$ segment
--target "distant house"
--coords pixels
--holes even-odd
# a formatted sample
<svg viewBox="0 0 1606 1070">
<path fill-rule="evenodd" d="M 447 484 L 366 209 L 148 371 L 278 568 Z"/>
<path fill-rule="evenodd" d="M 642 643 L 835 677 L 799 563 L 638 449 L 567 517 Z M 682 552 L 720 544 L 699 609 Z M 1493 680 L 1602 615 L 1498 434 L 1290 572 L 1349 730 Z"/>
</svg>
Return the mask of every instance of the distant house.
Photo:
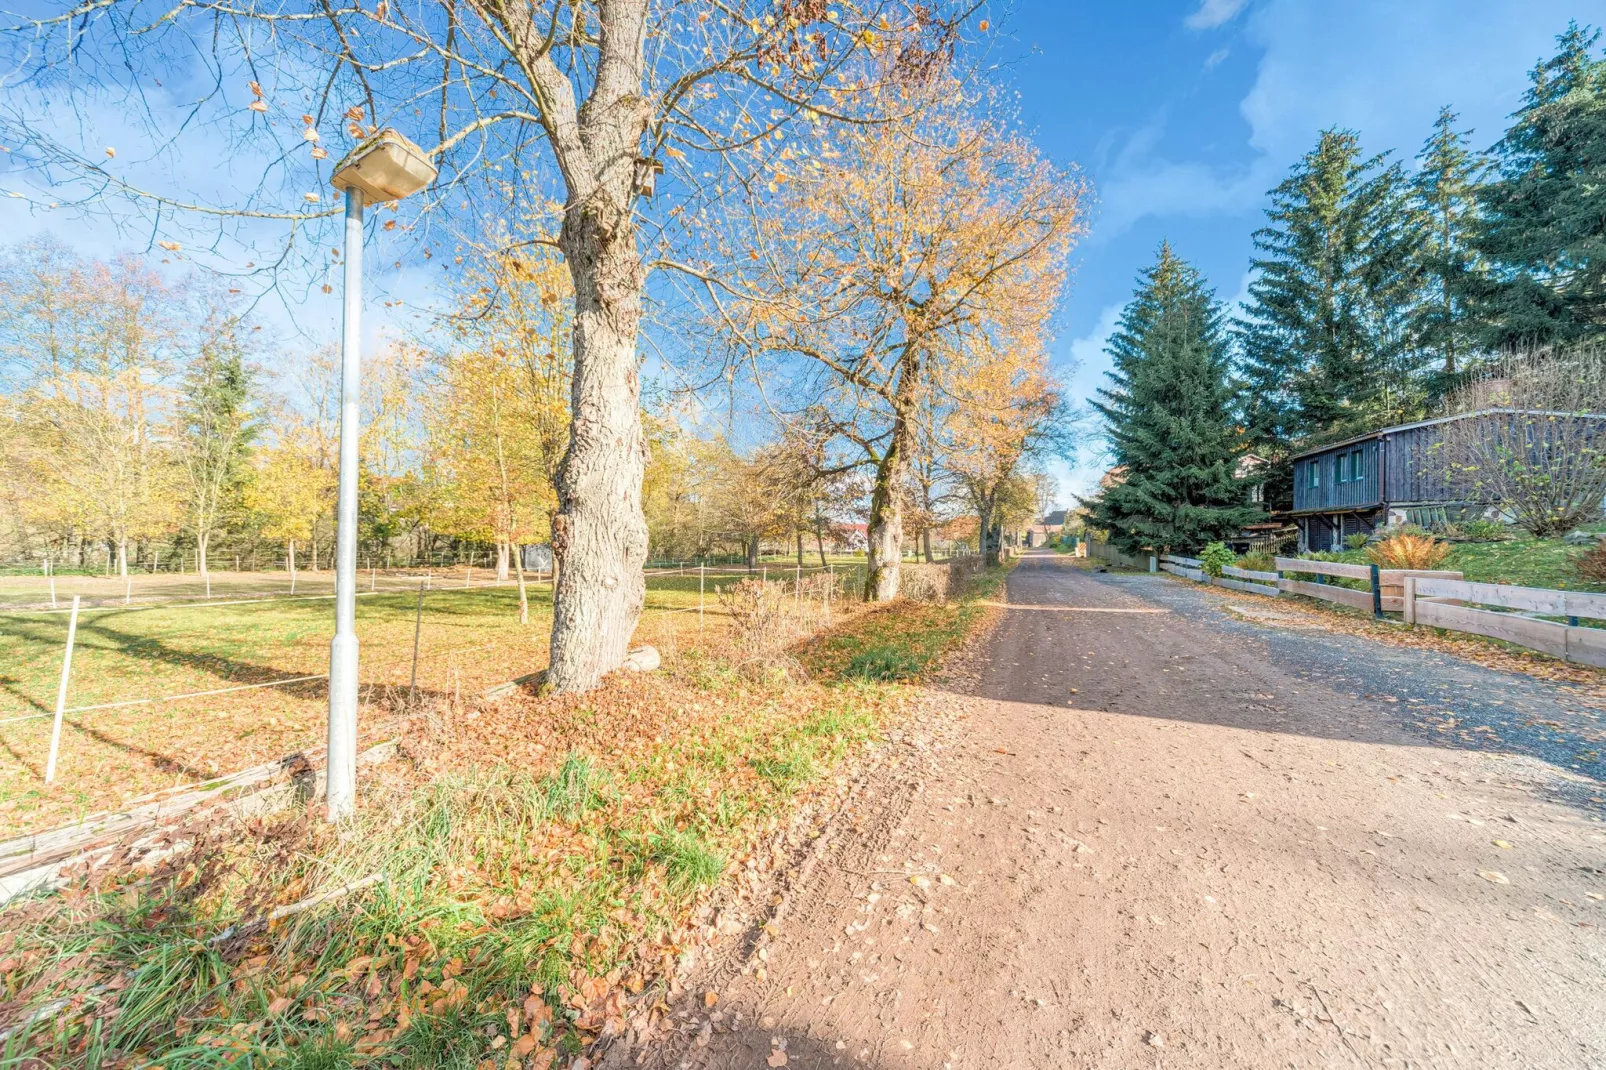
<svg viewBox="0 0 1606 1070">
<path fill-rule="evenodd" d="M 1379 527 L 1409 523 L 1432 528 L 1481 516 L 1499 504 L 1473 486 L 1469 479 L 1449 473 L 1439 450 L 1447 424 L 1469 420 L 1515 423 L 1519 415 L 1555 415 L 1525 410 L 1493 408 L 1390 427 L 1293 455 L 1294 500 L 1288 517 L 1298 525 L 1300 550 L 1341 549 L 1346 536 L 1371 533 Z"/>
</svg>

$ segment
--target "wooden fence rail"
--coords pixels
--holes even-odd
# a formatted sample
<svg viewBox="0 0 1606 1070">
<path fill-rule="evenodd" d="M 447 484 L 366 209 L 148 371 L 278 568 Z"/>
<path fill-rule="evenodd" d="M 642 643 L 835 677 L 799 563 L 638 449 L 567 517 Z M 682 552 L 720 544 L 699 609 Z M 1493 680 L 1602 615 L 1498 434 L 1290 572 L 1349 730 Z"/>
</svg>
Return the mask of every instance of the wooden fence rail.
<svg viewBox="0 0 1606 1070">
<path fill-rule="evenodd" d="M 1225 566 L 1222 570 L 1223 576 L 1211 577 L 1204 571 L 1201 559 L 1167 554 L 1161 558 L 1161 568 L 1168 572 L 1193 580 L 1244 592 L 1276 597 L 1279 593 L 1276 585 L 1277 573 L 1243 569 L 1233 566 Z"/>
<path fill-rule="evenodd" d="M 1277 572 L 1277 585 L 1280 591 L 1338 603 L 1369 612 L 1378 613 L 1382 612 L 1377 566 L 1277 557 L 1275 561 Z M 1286 573 L 1321 576 L 1364 581 L 1369 585 L 1366 591 L 1319 582 L 1289 578 Z"/>
<path fill-rule="evenodd" d="M 1404 615 L 1406 622 L 1488 636 L 1581 664 L 1606 668 L 1606 629 L 1579 626 L 1580 618 L 1606 620 L 1606 595 L 1473 582 L 1431 577 L 1409 576 L 1403 580 Z"/>
<path fill-rule="evenodd" d="M 1581 627 L 1581 620 L 1606 621 L 1606 594 L 1533 588 L 1466 581 L 1460 571 L 1384 569 L 1369 565 L 1277 557 L 1277 572 L 1262 572 L 1227 566 L 1219 577 L 1209 577 L 1198 558 L 1167 554 L 1159 558 L 1162 570 L 1188 579 L 1257 594 L 1297 594 L 1345 605 L 1379 615 L 1386 611 L 1403 613 L 1405 622 L 1488 636 L 1581 664 L 1606 668 L 1606 627 Z M 1303 579 L 1296 576 L 1326 577 L 1365 582 L 1367 590 Z"/>
</svg>

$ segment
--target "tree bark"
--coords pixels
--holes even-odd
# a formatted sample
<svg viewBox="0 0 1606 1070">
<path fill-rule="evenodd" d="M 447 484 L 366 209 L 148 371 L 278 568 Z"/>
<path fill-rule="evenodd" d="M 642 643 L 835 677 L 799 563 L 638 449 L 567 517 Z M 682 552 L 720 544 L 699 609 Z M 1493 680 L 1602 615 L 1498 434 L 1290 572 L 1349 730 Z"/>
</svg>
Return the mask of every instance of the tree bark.
<svg viewBox="0 0 1606 1070">
<path fill-rule="evenodd" d="M 198 569 L 198 573 L 204 577 L 209 573 L 208 560 L 208 547 L 210 532 L 203 533 L 198 532 L 196 537 Z"/>
<path fill-rule="evenodd" d="M 887 449 L 877 465 L 867 526 L 867 563 L 865 601 L 884 602 L 897 598 L 900 586 L 900 570 L 903 542 L 903 525 L 901 491 L 907 462 L 903 447 L 904 427 L 901 417 L 895 420 L 893 432 Z"/>
<path fill-rule="evenodd" d="M 557 573 L 548 686 L 563 693 L 589 690 L 622 662 L 645 600 L 644 568 L 648 535 L 641 497 L 647 448 L 640 423 L 640 385 L 636 351 L 644 275 L 629 209 L 601 192 L 566 212 L 560 239 L 575 288 L 574 359 L 571 438 L 558 478 L 559 513 L 553 534 L 553 559 Z M 634 141 L 619 150 L 627 161 L 634 158 Z"/>
<path fill-rule="evenodd" d="M 497 541 L 497 558 L 496 571 L 498 584 L 504 582 L 508 579 L 509 550 L 508 543 L 504 541 Z M 522 568 L 519 573 L 522 577 Z"/>
<path fill-rule="evenodd" d="M 745 546 L 747 571 L 751 574 L 757 571 L 760 546 L 760 539 L 759 535 L 753 535 L 747 541 Z"/>
<path fill-rule="evenodd" d="M 800 570 L 804 565 L 804 547 L 803 532 L 801 526 L 795 531 L 796 541 L 796 554 L 797 566 Z"/>
<path fill-rule="evenodd" d="M 817 518 L 815 529 L 817 548 L 821 568 L 826 568 L 828 565 L 823 543 L 823 525 Z"/>
<path fill-rule="evenodd" d="M 929 564 L 934 563 L 930 530 L 929 526 L 922 530 L 922 540 L 925 563 Z"/>
</svg>

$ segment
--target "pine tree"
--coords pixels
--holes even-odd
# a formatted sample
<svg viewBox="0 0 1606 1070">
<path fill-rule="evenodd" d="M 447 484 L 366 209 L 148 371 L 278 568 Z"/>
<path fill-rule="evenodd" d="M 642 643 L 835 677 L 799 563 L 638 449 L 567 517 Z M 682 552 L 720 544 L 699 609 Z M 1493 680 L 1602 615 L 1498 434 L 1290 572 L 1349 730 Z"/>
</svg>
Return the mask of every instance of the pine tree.
<svg viewBox="0 0 1606 1070">
<path fill-rule="evenodd" d="M 1471 131 L 1456 131 L 1457 116 L 1448 106 L 1441 108 L 1432 133 L 1417 158 L 1421 166 L 1412 181 L 1415 207 L 1423 221 L 1420 257 L 1424 287 L 1410 316 L 1415 345 L 1436 355 L 1441 378 L 1454 377 L 1473 346 L 1473 326 L 1468 303 L 1479 280 L 1481 262 L 1471 246 L 1476 218 L 1476 190 L 1480 168 L 1468 145 Z"/>
<path fill-rule="evenodd" d="M 1189 551 L 1232 534 L 1261 514 L 1248 503 L 1248 484 L 1233 476 L 1241 437 L 1233 421 L 1228 378 L 1230 355 L 1223 310 L 1194 268 L 1177 257 L 1167 244 L 1161 246 L 1156 263 L 1141 274 L 1138 288 L 1108 346 L 1115 366 L 1095 408 L 1104 416 L 1115 460 L 1124 468 L 1124 478 L 1092 500 L 1094 524 L 1109 531 L 1114 542 L 1130 553 L 1148 547 Z"/>
<path fill-rule="evenodd" d="M 1322 132 L 1317 145 L 1272 192 L 1267 224 L 1254 233 L 1253 281 L 1245 317 L 1237 322 L 1245 419 L 1252 442 L 1275 451 L 1298 439 L 1339 435 L 1415 414 L 1421 407 L 1420 354 L 1411 337 L 1408 318 L 1420 280 L 1414 254 L 1421 241 L 1418 218 L 1409 207 L 1409 185 L 1401 168 L 1383 155 L 1365 158 L 1355 133 L 1334 129 Z"/>
<path fill-rule="evenodd" d="M 1606 183 L 1606 59 L 1590 58 L 1602 33 L 1572 23 L 1558 38 L 1558 53 L 1534 68 L 1529 89 L 1505 136 L 1492 150 L 1500 176 L 1479 190 L 1481 217 L 1475 245 L 1493 263 L 1492 280 L 1480 297 L 1484 341 L 1492 347 L 1509 348 L 1581 341 L 1606 336 L 1606 211 L 1601 206 Z"/>
</svg>

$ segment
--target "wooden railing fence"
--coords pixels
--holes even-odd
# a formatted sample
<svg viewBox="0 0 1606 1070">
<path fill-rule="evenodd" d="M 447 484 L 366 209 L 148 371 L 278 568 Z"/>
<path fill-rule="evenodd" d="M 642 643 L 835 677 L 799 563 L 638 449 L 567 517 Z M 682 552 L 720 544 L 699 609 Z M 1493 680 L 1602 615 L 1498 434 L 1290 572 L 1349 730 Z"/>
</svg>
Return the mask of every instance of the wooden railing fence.
<svg viewBox="0 0 1606 1070">
<path fill-rule="evenodd" d="M 1606 629 L 1580 626 L 1580 619 L 1606 620 L 1606 594 L 1532 588 L 1412 575 L 1404 580 L 1403 612 L 1406 622 L 1484 635 L 1582 664 L 1606 668 Z"/>
<path fill-rule="evenodd" d="M 1222 576 L 1210 578 L 1199 558 L 1168 554 L 1160 556 L 1161 570 L 1194 581 L 1272 597 L 1290 593 L 1332 602 L 1381 616 L 1386 612 L 1402 612 L 1405 622 L 1487 636 L 1582 664 L 1606 668 L 1606 627 L 1583 627 L 1581 620 L 1606 622 L 1606 594 L 1532 588 L 1466 581 L 1460 571 L 1381 569 L 1374 565 L 1277 557 L 1275 573 L 1225 567 Z M 1363 583 L 1364 589 L 1325 581 L 1334 579 Z"/>
</svg>

